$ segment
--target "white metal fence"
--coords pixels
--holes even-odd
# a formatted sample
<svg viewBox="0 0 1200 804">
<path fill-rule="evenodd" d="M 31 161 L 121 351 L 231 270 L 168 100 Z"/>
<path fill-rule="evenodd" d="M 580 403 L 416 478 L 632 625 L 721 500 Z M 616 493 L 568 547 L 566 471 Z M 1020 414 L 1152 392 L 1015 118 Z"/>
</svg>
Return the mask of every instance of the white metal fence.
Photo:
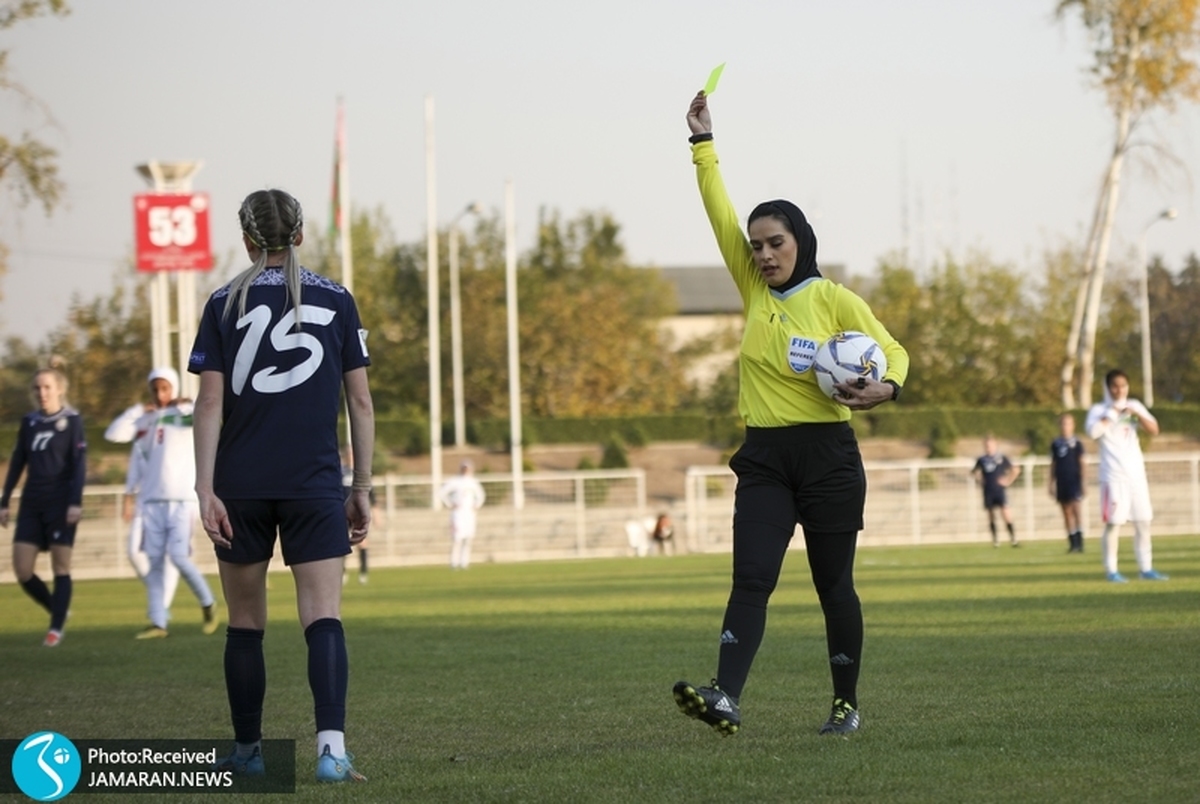
<svg viewBox="0 0 1200 804">
<path fill-rule="evenodd" d="M 873 461 L 865 463 L 868 485 L 864 526 L 859 545 L 884 545 L 991 541 L 986 511 L 982 508 L 982 493 L 972 478 L 973 459 L 928 459 L 912 461 Z M 1146 464 L 1154 512 L 1153 533 L 1162 535 L 1200 533 L 1200 453 L 1147 454 Z M 688 470 L 686 484 L 686 548 L 701 552 L 728 550 L 731 545 L 735 478 L 729 467 L 693 467 Z M 1008 489 L 1008 501 L 1018 540 L 1066 539 L 1060 506 L 1048 493 L 1049 458 L 1028 456 L 1014 462 L 1023 471 L 1014 485 Z M 1087 458 L 1085 498 L 1082 506 L 1085 535 L 1099 536 L 1098 488 L 1096 458 Z M 803 545 L 802 539 L 795 539 L 793 546 Z"/>
<path fill-rule="evenodd" d="M 489 499 L 480 513 L 472 560 L 480 562 L 506 562 L 554 558 L 633 555 L 625 523 L 658 512 L 647 507 L 645 472 L 634 469 L 531 473 L 524 475 L 525 507 L 519 512 L 512 507 L 512 477 L 505 474 L 480 475 Z M 868 494 L 861 545 L 888 545 L 990 541 L 981 493 L 971 478 L 972 459 L 867 462 Z M 448 511 L 431 509 L 430 477 L 391 475 L 376 479 L 376 519 L 369 542 L 372 567 L 449 563 Z M 726 466 L 691 467 L 686 474 L 685 510 L 673 512 L 680 551 L 713 552 L 731 549 L 734 476 Z M 88 486 L 73 558 L 73 575 L 80 578 L 133 577 L 127 556 L 128 526 L 120 517 L 123 486 Z M 1200 453 L 1149 454 L 1146 459 L 1155 514 L 1154 534 L 1200 533 Z M 1007 495 L 1020 540 L 1066 539 L 1059 506 L 1047 492 L 1048 457 L 1026 457 L 1017 461 L 1023 472 Z M 1099 524 L 1095 459 L 1089 459 L 1083 514 L 1086 534 L 1098 537 Z M 207 541 L 197 529 L 193 555 L 203 572 L 216 572 L 216 562 Z M 0 582 L 13 582 L 11 572 L 0 573 Z M 277 552 L 275 569 L 283 567 Z"/>
<path fill-rule="evenodd" d="M 629 554 L 630 548 L 624 525 L 628 519 L 647 515 L 645 472 L 638 469 L 523 474 L 525 505 L 520 512 L 512 507 L 512 477 L 507 474 L 478 474 L 488 499 L 479 513 L 477 535 L 473 548 L 473 561 L 518 561 L 548 558 L 617 556 Z M 430 477 L 389 475 L 375 480 L 375 518 L 368 541 L 371 566 L 386 566 L 449 563 L 449 512 L 431 509 L 432 490 Z M 122 485 L 85 487 L 84 516 L 78 528 L 72 560 L 72 575 L 79 578 L 133 577 L 134 573 L 127 556 L 129 525 L 121 518 Z M 202 530 L 197 526 L 192 556 L 203 572 L 216 572 L 216 558 Z M 14 582 L 10 572 L 0 573 L 0 582 Z M 278 549 L 272 569 L 284 567 Z M 15 514 L 18 502 L 16 494 L 11 506 Z"/>
</svg>

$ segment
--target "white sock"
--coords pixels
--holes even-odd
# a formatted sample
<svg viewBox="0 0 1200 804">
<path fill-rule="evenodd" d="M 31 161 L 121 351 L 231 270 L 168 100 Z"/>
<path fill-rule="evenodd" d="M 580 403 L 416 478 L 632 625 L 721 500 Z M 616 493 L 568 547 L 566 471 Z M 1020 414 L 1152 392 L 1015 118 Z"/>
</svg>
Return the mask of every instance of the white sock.
<svg viewBox="0 0 1200 804">
<path fill-rule="evenodd" d="M 332 730 L 317 731 L 317 749 L 318 757 L 322 755 L 326 746 L 328 746 L 331 755 L 338 758 L 344 757 L 346 753 L 344 741 L 344 732 Z"/>
<path fill-rule="evenodd" d="M 261 749 L 261 740 L 248 744 L 239 743 L 235 742 L 235 756 L 240 759 L 247 759 L 251 757 L 256 749 Z"/>
</svg>

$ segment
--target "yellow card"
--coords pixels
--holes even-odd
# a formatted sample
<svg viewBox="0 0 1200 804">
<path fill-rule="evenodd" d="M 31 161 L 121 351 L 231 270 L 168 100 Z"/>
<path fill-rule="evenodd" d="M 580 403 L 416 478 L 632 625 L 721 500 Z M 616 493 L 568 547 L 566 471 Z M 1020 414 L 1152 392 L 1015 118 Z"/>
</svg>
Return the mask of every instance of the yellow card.
<svg viewBox="0 0 1200 804">
<path fill-rule="evenodd" d="M 723 70 L 725 67 L 725 63 L 722 63 L 712 70 L 705 85 L 704 90 L 706 96 L 714 93 L 716 89 Z"/>
</svg>

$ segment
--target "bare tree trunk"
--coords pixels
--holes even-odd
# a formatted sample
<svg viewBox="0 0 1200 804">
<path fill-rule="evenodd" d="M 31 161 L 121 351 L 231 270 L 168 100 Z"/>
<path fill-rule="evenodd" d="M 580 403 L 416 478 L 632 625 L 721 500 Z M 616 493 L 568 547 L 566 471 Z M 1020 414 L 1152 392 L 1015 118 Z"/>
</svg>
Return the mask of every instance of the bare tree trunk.
<svg viewBox="0 0 1200 804">
<path fill-rule="evenodd" d="M 1087 305 L 1079 347 L 1078 398 L 1081 407 L 1086 408 L 1091 405 L 1095 357 L 1095 343 L 1109 248 L 1119 197 L 1121 172 L 1124 156 L 1128 146 L 1133 117 L 1132 103 L 1133 93 L 1129 91 L 1123 94 L 1124 99 L 1117 113 L 1117 131 L 1105 186 L 1106 197 L 1096 241 L 1094 261 L 1089 270 L 1089 284 Z M 1133 85 L 1133 66 L 1136 62 L 1138 48 L 1134 45 L 1127 63 L 1126 81 Z"/>
<path fill-rule="evenodd" d="M 1061 399 L 1064 410 L 1076 409 L 1076 400 L 1074 382 L 1083 322 L 1087 306 L 1091 284 L 1092 272 L 1098 241 L 1098 236 L 1106 192 L 1109 174 L 1107 171 L 1098 193 L 1092 222 L 1089 231 L 1076 297 L 1060 380 Z"/>
</svg>

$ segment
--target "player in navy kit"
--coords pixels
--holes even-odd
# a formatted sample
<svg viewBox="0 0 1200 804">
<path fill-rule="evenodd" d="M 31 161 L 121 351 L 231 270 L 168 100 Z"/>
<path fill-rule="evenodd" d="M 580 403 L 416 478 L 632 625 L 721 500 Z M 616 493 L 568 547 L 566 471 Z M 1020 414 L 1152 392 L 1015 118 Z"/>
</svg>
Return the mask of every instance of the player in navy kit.
<svg viewBox="0 0 1200 804">
<path fill-rule="evenodd" d="M 1062 510 L 1069 543 L 1068 552 L 1083 553 L 1083 534 L 1081 514 L 1081 501 L 1084 495 L 1084 446 L 1074 434 L 1075 422 L 1072 414 L 1064 413 L 1060 415 L 1060 436 L 1053 441 L 1051 447 L 1051 466 L 1048 475 L 1049 494 L 1059 503 Z"/>
<path fill-rule="evenodd" d="M 300 267 L 294 250 L 303 240 L 301 205 L 279 189 L 248 195 L 239 212 L 244 244 L 254 264 L 209 297 L 189 361 L 189 371 L 201 375 L 195 414 L 196 487 L 204 528 L 215 545 L 229 616 L 225 654 L 225 676 L 236 743 L 234 752 L 217 767 L 250 776 L 265 773 L 260 743 L 266 681 L 262 642 L 266 624 L 266 573 L 278 532 L 282 553 L 295 578 L 299 615 L 308 646 L 308 675 L 315 705 L 318 781 L 364 780 L 351 764 L 344 737 L 348 660 L 340 613 L 343 556 L 366 537 L 371 516 L 369 496 L 375 421 L 365 368 L 369 363 L 363 331 L 353 298 L 341 285 Z M 338 414 L 343 387 L 349 416 L 354 470 L 350 496 L 344 494 L 338 447 Z"/>
<path fill-rule="evenodd" d="M 76 528 L 82 513 L 82 494 L 86 472 L 86 445 L 81 415 L 65 403 L 67 380 L 58 369 L 43 369 L 34 374 L 32 388 L 39 409 L 23 417 L 0 500 L 0 526 L 8 527 L 11 496 L 22 472 L 28 469 L 16 521 L 13 546 L 13 565 L 16 578 L 27 593 L 50 613 L 50 627 L 43 644 L 53 648 L 61 642 L 72 593 L 70 566 Z M 44 551 L 50 551 L 54 584 L 53 593 L 34 571 L 37 554 Z"/>
<path fill-rule="evenodd" d="M 972 471 L 977 483 L 983 487 L 983 504 L 988 513 L 990 530 L 994 548 L 999 545 L 996 515 L 1000 513 L 1004 521 L 1012 547 L 1019 547 L 1007 501 L 1007 488 L 1020 476 L 1020 467 L 1013 465 L 1007 457 L 999 452 L 996 438 L 990 434 L 984 438 L 985 454 L 978 458 Z"/>
</svg>

